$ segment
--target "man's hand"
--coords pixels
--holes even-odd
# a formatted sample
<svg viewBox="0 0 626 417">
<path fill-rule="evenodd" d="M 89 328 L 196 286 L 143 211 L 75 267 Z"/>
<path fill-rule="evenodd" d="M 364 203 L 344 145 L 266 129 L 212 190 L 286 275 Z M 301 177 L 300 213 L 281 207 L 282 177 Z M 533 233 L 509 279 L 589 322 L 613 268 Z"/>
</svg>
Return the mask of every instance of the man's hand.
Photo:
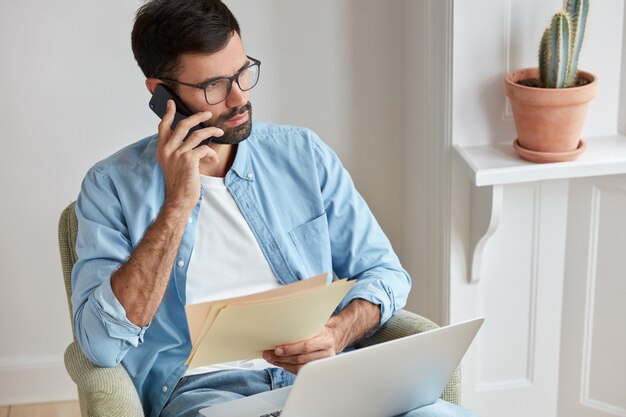
<svg viewBox="0 0 626 417">
<path fill-rule="evenodd" d="M 326 325 L 319 334 L 310 339 L 292 344 L 279 346 L 274 349 L 263 352 L 263 357 L 267 362 L 283 368 L 292 373 L 297 373 L 306 363 L 327 357 L 333 356 L 342 351 L 348 346 L 360 339 L 372 330 L 377 327 L 380 321 L 380 306 L 361 299 L 355 299 L 337 315 L 330 318 Z"/>
<path fill-rule="evenodd" d="M 337 346 L 337 338 L 333 329 L 327 324 L 321 332 L 316 336 L 307 340 L 288 345 L 283 345 L 271 350 L 263 352 L 263 358 L 271 364 L 281 367 L 290 372 L 295 374 L 307 363 L 316 360 L 332 356 L 341 351 Z"/>
<path fill-rule="evenodd" d="M 186 211 L 191 211 L 199 199 L 200 187 L 199 165 L 201 159 L 208 158 L 217 164 L 219 161 L 216 152 L 208 146 L 201 146 L 196 148 L 202 141 L 210 137 L 219 137 L 224 134 L 223 130 L 215 127 L 210 127 L 198 130 L 191 134 L 188 139 L 184 140 L 190 129 L 198 124 L 211 118 L 211 112 L 200 112 L 189 117 L 177 124 L 175 131 L 170 129 L 175 113 L 175 105 L 172 100 L 168 100 L 166 113 L 159 125 L 158 132 L 159 137 L 157 155 L 160 164 L 165 177 L 166 189 L 166 200 L 164 205 L 169 203 Z"/>
</svg>

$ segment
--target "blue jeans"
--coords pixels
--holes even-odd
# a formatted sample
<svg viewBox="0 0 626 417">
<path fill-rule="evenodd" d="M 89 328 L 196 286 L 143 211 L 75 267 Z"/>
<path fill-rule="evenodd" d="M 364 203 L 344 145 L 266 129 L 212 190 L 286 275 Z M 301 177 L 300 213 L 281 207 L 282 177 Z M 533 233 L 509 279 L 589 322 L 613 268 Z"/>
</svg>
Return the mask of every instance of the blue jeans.
<svg viewBox="0 0 626 417">
<path fill-rule="evenodd" d="M 296 376 L 280 368 L 269 368 L 265 370 L 229 370 L 189 376 L 182 378 L 174 389 L 171 396 L 161 413 L 160 417 L 197 417 L 200 409 L 223 402 L 252 395 L 269 390 L 281 388 L 293 384 Z M 406 413 L 397 417 L 477 417 L 472 412 L 450 403 L 440 400 L 435 403 Z"/>
</svg>

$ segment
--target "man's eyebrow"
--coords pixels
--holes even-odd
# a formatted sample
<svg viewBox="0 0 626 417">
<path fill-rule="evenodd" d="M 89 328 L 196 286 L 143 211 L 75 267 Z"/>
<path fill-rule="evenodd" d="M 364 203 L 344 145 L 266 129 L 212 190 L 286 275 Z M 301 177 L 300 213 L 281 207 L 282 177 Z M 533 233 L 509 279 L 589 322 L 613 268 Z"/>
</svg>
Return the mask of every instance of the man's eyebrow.
<svg viewBox="0 0 626 417">
<path fill-rule="evenodd" d="M 196 85 L 205 85 L 210 83 L 221 79 L 228 78 L 227 76 L 216 76 L 218 77 L 213 77 L 199 83 Z M 246 67 L 250 65 L 251 61 L 250 59 L 245 60 L 247 61 L 235 72 L 237 73 Z"/>
</svg>

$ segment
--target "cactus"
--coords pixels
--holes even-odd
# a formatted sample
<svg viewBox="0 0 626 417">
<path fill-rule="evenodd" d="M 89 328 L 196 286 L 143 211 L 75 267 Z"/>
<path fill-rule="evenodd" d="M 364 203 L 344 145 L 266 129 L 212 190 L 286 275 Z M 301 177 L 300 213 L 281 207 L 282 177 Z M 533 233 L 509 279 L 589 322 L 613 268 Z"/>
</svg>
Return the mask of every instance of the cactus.
<svg viewBox="0 0 626 417">
<path fill-rule="evenodd" d="M 587 18 L 589 10 L 589 0 L 566 0 L 565 9 L 569 14 L 573 26 L 572 28 L 573 32 L 571 36 L 573 40 L 573 47 L 571 59 L 571 70 L 566 85 L 570 86 L 574 86 L 575 83 L 579 57 L 585 33 Z"/>
<path fill-rule="evenodd" d="M 565 0 L 565 9 L 556 13 L 553 17 L 550 25 L 545 31 L 542 38 L 539 51 L 539 64 L 541 84 L 545 88 L 565 88 L 574 86 L 576 81 L 578 61 L 584 37 L 589 6 L 589 0 Z"/>
<path fill-rule="evenodd" d="M 544 33 L 540 48 L 540 74 L 542 81 L 542 85 L 546 88 L 563 88 L 568 77 L 570 68 L 570 19 L 568 14 L 562 11 L 555 14 L 552 19 L 551 24 Z"/>
</svg>

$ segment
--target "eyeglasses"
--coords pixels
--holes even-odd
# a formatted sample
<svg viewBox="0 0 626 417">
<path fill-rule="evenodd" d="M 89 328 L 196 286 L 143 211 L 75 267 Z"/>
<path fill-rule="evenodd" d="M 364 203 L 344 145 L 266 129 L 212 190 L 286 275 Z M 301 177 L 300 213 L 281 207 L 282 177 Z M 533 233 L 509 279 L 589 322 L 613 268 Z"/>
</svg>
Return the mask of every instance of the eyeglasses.
<svg viewBox="0 0 626 417">
<path fill-rule="evenodd" d="M 243 68 L 231 77 L 226 77 L 213 79 L 201 84 L 195 84 L 187 83 L 172 79 L 166 78 L 161 78 L 162 80 L 182 85 L 204 90 L 205 100 L 210 105 L 218 104 L 225 100 L 231 92 L 232 84 L 235 80 L 241 91 L 247 91 L 251 89 L 258 83 L 260 71 L 260 61 L 247 55 L 250 62 L 247 66 Z"/>
</svg>

